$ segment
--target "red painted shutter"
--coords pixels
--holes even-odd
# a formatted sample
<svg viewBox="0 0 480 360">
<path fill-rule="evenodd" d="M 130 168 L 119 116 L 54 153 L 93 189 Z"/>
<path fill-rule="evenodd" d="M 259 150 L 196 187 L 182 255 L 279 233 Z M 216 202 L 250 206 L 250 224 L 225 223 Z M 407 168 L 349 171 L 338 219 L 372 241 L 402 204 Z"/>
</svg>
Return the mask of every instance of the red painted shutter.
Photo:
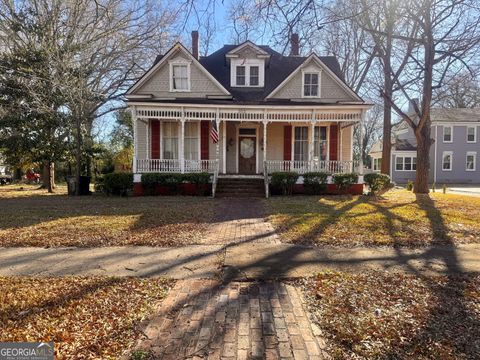
<svg viewBox="0 0 480 360">
<path fill-rule="evenodd" d="M 201 123 L 201 160 L 208 160 L 209 158 L 209 121 L 207 120 L 202 120 Z"/>
<path fill-rule="evenodd" d="M 338 160 L 338 125 L 331 125 L 330 128 L 330 160 Z"/>
<path fill-rule="evenodd" d="M 292 160 L 291 151 L 292 128 L 292 126 L 291 125 L 287 125 L 285 126 L 284 127 L 284 155 L 283 160 L 288 161 Z"/>
<path fill-rule="evenodd" d="M 151 145 L 151 158 L 154 159 L 160 159 L 160 122 L 159 120 L 155 120 L 151 119 L 150 122 Z"/>
</svg>

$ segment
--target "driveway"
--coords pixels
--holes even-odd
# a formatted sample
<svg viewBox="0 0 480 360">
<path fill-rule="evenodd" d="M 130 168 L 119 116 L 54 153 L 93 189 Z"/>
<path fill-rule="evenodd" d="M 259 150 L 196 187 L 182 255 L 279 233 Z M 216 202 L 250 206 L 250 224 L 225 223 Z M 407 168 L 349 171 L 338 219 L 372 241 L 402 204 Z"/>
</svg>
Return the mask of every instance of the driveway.
<svg viewBox="0 0 480 360">
<path fill-rule="evenodd" d="M 447 187 L 447 192 L 456 194 L 473 196 L 480 197 L 480 185 L 453 185 Z"/>
</svg>

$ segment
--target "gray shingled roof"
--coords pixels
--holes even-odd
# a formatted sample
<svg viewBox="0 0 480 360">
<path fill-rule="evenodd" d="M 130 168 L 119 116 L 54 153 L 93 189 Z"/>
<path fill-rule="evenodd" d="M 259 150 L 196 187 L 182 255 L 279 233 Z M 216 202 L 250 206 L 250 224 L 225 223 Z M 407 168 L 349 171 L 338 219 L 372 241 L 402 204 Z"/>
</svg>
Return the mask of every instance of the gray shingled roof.
<svg viewBox="0 0 480 360">
<path fill-rule="evenodd" d="M 267 61 L 265 71 L 265 86 L 262 88 L 235 88 L 230 86 L 230 67 L 225 55 L 232 50 L 240 45 L 224 45 L 222 48 L 206 57 L 202 57 L 199 61 L 233 96 L 235 101 L 244 102 L 249 102 L 262 101 L 285 79 L 307 59 L 307 57 L 295 56 L 284 56 L 265 45 L 259 45 L 259 47 L 270 54 L 270 58 Z M 326 57 L 320 57 L 327 67 L 335 73 L 339 78 L 343 80 L 339 64 L 336 58 L 331 55 Z"/>
<path fill-rule="evenodd" d="M 431 121 L 434 122 L 480 122 L 480 108 L 469 109 L 463 108 L 431 108 Z"/>
</svg>

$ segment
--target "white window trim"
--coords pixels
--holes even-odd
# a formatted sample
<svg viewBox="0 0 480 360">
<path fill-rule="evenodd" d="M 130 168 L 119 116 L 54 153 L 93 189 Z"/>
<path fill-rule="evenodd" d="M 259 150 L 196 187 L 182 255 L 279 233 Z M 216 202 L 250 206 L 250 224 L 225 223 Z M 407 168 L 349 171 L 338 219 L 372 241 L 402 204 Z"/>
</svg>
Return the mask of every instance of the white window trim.
<svg viewBox="0 0 480 360">
<path fill-rule="evenodd" d="M 231 61 L 231 86 L 233 87 L 246 88 L 244 87 L 257 88 L 263 88 L 265 81 L 265 64 L 264 60 L 254 59 L 248 59 L 245 63 L 242 58 L 238 60 L 233 58 Z M 237 85 L 237 66 L 245 66 L 245 85 Z M 258 85 L 250 85 L 250 67 L 258 67 Z"/>
<path fill-rule="evenodd" d="M 169 61 L 169 78 L 170 92 L 190 92 L 191 90 L 191 61 L 185 60 L 172 60 L 174 61 Z M 173 66 L 175 66 L 176 65 L 180 65 L 187 66 L 187 88 L 186 90 L 182 89 L 174 89 L 173 86 Z"/>
<path fill-rule="evenodd" d="M 412 172 L 417 170 L 412 168 L 414 163 L 413 160 L 414 158 L 416 159 L 417 158 L 416 156 L 408 155 L 395 155 L 395 161 L 393 165 L 396 172 Z M 405 160 L 406 158 L 410 158 L 411 160 L 411 165 L 412 169 L 409 170 L 405 169 Z M 397 169 L 396 164 L 397 166 L 397 160 L 398 158 L 402 158 L 402 168 L 401 170 Z M 415 166 L 416 168 L 417 164 L 415 161 Z"/>
<path fill-rule="evenodd" d="M 443 143 L 453 143 L 453 134 L 454 126 L 450 125 L 444 125 L 443 128 L 443 132 L 442 137 Z M 446 128 L 450 128 L 451 129 L 450 140 L 451 141 L 445 141 L 445 130 Z"/>
<path fill-rule="evenodd" d="M 452 171 L 453 165 L 453 152 L 451 151 L 444 151 L 442 154 L 441 165 L 442 171 Z M 450 155 L 450 168 L 448 169 L 444 169 L 444 159 L 446 155 Z"/>
<path fill-rule="evenodd" d="M 307 129 L 307 144 L 309 144 L 312 140 L 313 134 L 310 134 L 310 127 L 307 125 L 294 125 L 296 126 L 292 126 L 291 149 L 292 161 L 309 161 L 308 157 L 309 153 L 307 149 L 307 160 L 295 160 L 295 129 L 297 128 L 301 128 L 306 127 Z M 329 159 L 329 154 L 328 152 L 327 159 L 328 161 Z M 327 140 L 329 135 L 330 134 L 327 134 Z"/>
<path fill-rule="evenodd" d="M 163 160 L 179 160 L 181 147 L 181 123 L 173 120 L 168 120 L 166 121 L 161 121 L 160 124 L 160 159 Z M 164 139 L 164 135 L 166 132 L 165 127 L 167 123 L 176 123 L 177 127 L 177 159 L 165 159 L 164 156 L 164 151 L 163 147 Z"/>
<path fill-rule="evenodd" d="M 475 126 L 467 126 L 466 129 L 466 142 L 469 143 L 476 143 L 477 141 L 477 127 Z M 469 141 L 468 138 L 468 130 L 469 128 L 473 128 L 474 130 L 474 139 L 473 141 Z"/>
<path fill-rule="evenodd" d="M 476 164 L 477 156 L 477 152 L 472 151 L 468 151 L 466 154 L 465 161 L 465 167 L 466 171 L 471 172 L 477 171 L 476 170 Z M 467 164 L 468 156 L 473 156 L 473 169 L 469 169 L 467 168 Z"/>
<path fill-rule="evenodd" d="M 301 91 L 302 95 L 302 98 L 321 98 L 321 77 L 322 71 L 318 71 L 302 70 L 302 87 Z M 318 87 L 317 96 L 306 96 L 305 93 L 305 74 L 317 74 L 318 76 Z"/>
<path fill-rule="evenodd" d="M 197 153 L 198 155 L 196 160 L 201 160 L 201 125 L 200 121 L 192 121 L 189 123 L 195 123 L 197 127 L 197 132 L 198 146 L 197 145 L 198 151 Z M 185 143 L 183 140 L 183 144 L 184 148 L 185 148 Z M 187 124 L 188 122 L 188 121 L 184 123 Z M 184 150 L 184 155 L 185 153 L 185 149 Z M 185 139 L 186 138 L 182 139 L 185 140 Z M 181 138 L 181 133 L 180 136 Z M 184 156 L 185 158 L 185 155 Z"/>
</svg>

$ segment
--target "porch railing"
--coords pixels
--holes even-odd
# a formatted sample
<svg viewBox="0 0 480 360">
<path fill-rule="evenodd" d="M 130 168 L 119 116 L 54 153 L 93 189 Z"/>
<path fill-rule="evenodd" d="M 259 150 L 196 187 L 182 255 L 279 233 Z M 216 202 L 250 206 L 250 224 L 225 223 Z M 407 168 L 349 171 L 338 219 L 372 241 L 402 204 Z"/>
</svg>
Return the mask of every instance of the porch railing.
<svg viewBox="0 0 480 360">
<path fill-rule="evenodd" d="M 182 172 L 181 161 L 176 159 L 137 159 L 137 173 L 162 172 Z M 183 172 L 204 172 L 213 173 L 218 170 L 218 160 L 184 160 Z"/>
<path fill-rule="evenodd" d="M 314 161 L 316 160 L 308 161 L 295 161 L 273 160 L 267 160 L 265 163 L 265 174 L 270 174 L 276 172 L 294 171 L 301 175 L 308 172 L 327 172 L 332 174 L 339 173 L 348 173 L 357 171 L 358 167 L 358 161 Z"/>
</svg>

